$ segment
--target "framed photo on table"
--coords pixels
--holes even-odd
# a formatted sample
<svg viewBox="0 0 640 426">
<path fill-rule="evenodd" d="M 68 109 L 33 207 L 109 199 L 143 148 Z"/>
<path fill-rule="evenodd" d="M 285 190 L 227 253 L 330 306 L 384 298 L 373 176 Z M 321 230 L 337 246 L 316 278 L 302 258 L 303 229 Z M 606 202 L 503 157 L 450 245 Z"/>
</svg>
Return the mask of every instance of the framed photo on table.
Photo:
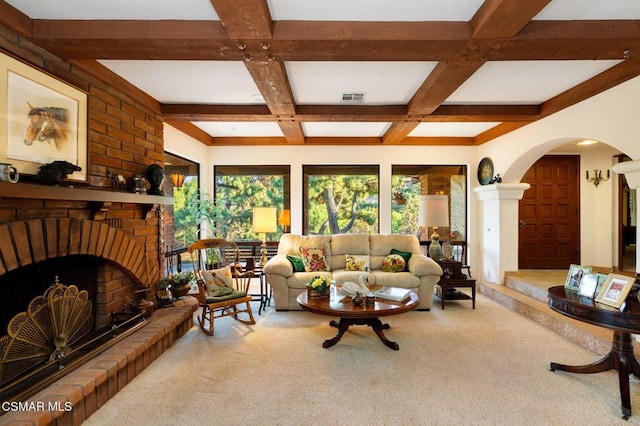
<svg viewBox="0 0 640 426">
<path fill-rule="evenodd" d="M 37 174 L 41 165 L 57 161 L 66 161 L 83 169 L 68 176 L 70 180 L 87 181 L 87 102 L 88 98 L 86 93 L 64 82 L 29 65 L 0 52 L 0 124 L 0 162 L 9 163 L 16 167 L 21 174 Z"/>
<path fill-rule="evenodd" d="M 571 264 L 568 272 L 565 284 L 566 289 L 575 291 L 579 291 L 582 278 L 586 275 L 591 273 L 592 267 L 586 266 Z"/>
<path fill-rule="evenodd" d="M 616 274 L 609 274 L 602 285 L 602 288 L 595 301 L 601 303 L 617 308 L 619 308 L 624 304 L 625 300 L 631 289 L 635 281 L 635 278 Z"/>
</svg>

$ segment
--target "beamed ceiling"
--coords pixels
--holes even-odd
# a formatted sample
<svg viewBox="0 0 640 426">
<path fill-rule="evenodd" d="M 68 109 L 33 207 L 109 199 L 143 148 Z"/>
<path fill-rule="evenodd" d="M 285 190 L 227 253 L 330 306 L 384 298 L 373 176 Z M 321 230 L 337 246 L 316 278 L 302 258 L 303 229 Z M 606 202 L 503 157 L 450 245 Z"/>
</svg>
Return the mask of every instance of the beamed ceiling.
<svg viewBox="0 0 640 426">
<path fill-rule="evenodd" d="M 479 145 L 547 116 L 640 75 L 640 2 L 625 0 L 450 0 L 445 2 L 432 0 L 178 0 L 69 0 L 63 3 L 46 0 L 0 0 L 0 22 L 76 67 L 124 80 L 159 103 L 166 122 L 207 145 L 354 145 Z M 364 98 L 353 102 L 343 102 L 343 94 L 361 94 Z"/>
</svg>

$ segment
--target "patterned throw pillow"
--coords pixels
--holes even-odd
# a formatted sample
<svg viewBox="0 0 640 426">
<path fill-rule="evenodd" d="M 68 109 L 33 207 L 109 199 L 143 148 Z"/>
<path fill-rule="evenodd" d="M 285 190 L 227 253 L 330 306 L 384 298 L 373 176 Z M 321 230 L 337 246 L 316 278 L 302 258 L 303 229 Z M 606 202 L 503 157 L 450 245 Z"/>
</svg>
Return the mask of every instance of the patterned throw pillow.
<svg viewBox="0 0 640 426">
<path fill-rule="evenodd" d="M 306 272 L 326 271 L 330 271 L 330 268 L 326 260 L 326 250 L 324 246 L 318 247 L 300 247 L 300 251 Z"/>
<path fill-rule="evenodd" d="M 363 255 L 350 255 L 345 255 L 346 265 L 346 270 L 353 271 L 370 271 L 370 261 L 369 256 Z"/>
<path fill-rule="evenodd" d="M 412 254 L 411 252 L 408 252 L 395 249 L 391 249 L 390 255 L 391 254 L 396 254 L 402 256 L 405 261 L 406 266 L 405 267 L 405 271 L 409 271 L 409 259 L 411 258 Z"/>
<path fill-rule="evenodd" d="M 233 290 L 233 285 L 231 269 L 229 265 L 222 268 L 210 270 L 203 270 L 202 275 L 205 281 L 207 288 L 207 292 L 209 296 L 219 296 L 223 293 L 229 293 L 227 289 Z"/>
<path fill-rule="evenodd" d="M 387 272 L 401 272 L 405 269 L 406 263 L 403 257 L 399 255 L 395 254 L 390 254 L 383 260 L 382 267 L 382 271 Z"/>
</svg>

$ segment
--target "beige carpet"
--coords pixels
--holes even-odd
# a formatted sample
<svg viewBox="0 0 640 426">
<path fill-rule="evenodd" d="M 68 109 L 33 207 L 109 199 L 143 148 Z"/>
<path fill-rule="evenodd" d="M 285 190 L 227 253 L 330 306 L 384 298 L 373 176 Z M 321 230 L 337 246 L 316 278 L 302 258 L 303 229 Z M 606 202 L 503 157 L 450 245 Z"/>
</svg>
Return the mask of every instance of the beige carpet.
<svg viewBox="0 0 640 426">
<path fill-rule="evenodd" d="M 327 324 L 330 318 L 306 312 L 277 312 L 272 308 L 257 318 L 257 325 L 247 327 L 227 317 L 217 322 L 216 335 L 208 338 L 196 326 L 123 390 L 87 420 L 86 425 L 128 424 L 139 425 L 308 425 L 505 425 L 599 425 L 622 424 L 616 372 L 582 375 L 549 371 L 549 361 L 579 365 L 594 362 L 598 356 L 483 296 L 478 294 L 476 310 L 472 310 L 469 302 L 450 303 L 443 312 L 436 303 L 431 312 L 414 312 L 386 318 L 391 327 L 385 334 L 400 345 L 400 351 L 392 351 L 382 344 L 372 330 L 364 326 L 353 327 L 335 347 L 324 350 L 320 343 L 336 334 Z M 640 423 L 640 384 L 634 381 L 631 385 L 633 414 L 629 423 Z"/>
</svg>

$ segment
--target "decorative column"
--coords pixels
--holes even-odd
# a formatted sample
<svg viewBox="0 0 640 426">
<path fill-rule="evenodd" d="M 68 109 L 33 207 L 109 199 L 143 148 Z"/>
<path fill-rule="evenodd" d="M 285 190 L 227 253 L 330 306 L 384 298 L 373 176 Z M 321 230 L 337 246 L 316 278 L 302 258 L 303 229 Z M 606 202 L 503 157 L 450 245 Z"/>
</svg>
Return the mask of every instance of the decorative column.
<svg viewBox="0 0 640 426">
<path fill-rule="evenodd" d="M 524 191 L 530 188 L 530 184 L 522 183 L 499 183 L 473 188 L 481 204 L 481 216 L 479 222 L 479 257 L 481 264 L 481 280 L 488 282 L 502 284 L 504 279 L 504 272 L 518 269 L 518 233 L 519 208 L 518 201 L 523 198 Z"/>
<path fill-rule="evenodd" d="M 618 163 L 613 166 L 612 169 L 615 173 L 624 174 L 628 185 L 630 189 L 635 189 L 637 194 L 640 187 L 640 160 L 635 160 L 633 161 L 627 161 Z M 640 252 L 636 249 L 636 275 L 640 274 Z M 637 208 L 635 212 L 636 216 L 636 224 L 640 216 Z M 636 227 L 636 241 L 638 241 L 639 233 L 639 227 Z"/>
</svg>

